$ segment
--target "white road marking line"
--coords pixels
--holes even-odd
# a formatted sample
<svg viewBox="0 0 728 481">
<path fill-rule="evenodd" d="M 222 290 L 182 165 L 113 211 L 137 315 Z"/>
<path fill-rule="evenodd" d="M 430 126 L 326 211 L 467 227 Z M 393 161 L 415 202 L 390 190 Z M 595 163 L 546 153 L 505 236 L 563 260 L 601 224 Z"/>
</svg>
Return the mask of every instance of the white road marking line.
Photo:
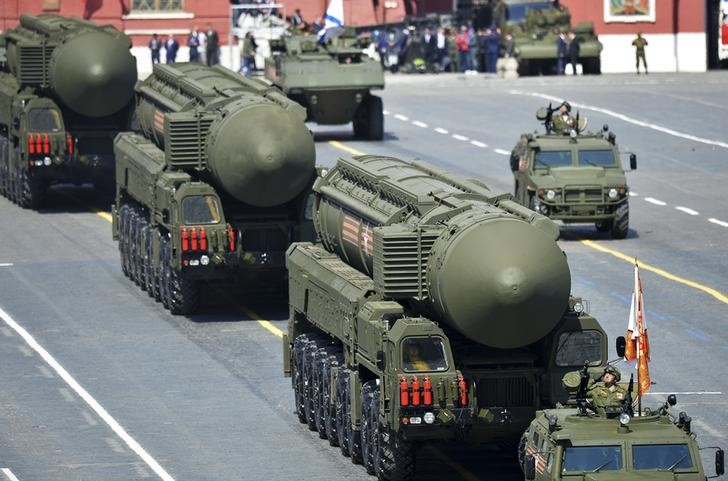
<svg viewBox="0 0 728 481">
<path fill-rule="evenodd" d="M 383 110 L 383 115 L 390 115 L 390 112 L 386 110 Z"/>
<path fill-rule="evenodd" d="M 728 227 L 728 222 L 723 221 L 713 218 L 709 218 L 708 221 L 717 225 L 719 225 L 723 227 Z"/>
<path fill-rule="evenodd" d="M 18 345 L 18 350 L 26 357 L 32 357 L 33 355 L 32 351 L 26 346 L 24 345 Z"/>
<path fill-rule="evenodd" d="M 487 148 L 488 146 L 488 145 L 482 142 L 474 140 L 472 140 L 469 142 L 473 145 L 477 147 L 483 148 Z"/>
<path fill-rule="evenodd" d="M 629 192 L 629 196 L 633 196 L 634 197 L 639 196 L 639 194 L 635 192 L 631 191 Z"/>
<path fill-rule="evenodd" d="M 463 141 L 467 141 L 470 139 L 467 137 L 463 136 L 459 134 L 452 134 L 452 137 L 457 140 Z"/>
<path fill-rule="evenodd" d="M 659 125 L 636 119 L 620 113 L 611 110 L 585 104 L 582 104 L 569 101 L 572 106 L 605 114 L 619 119 L 632 124 L 648 128 L 677 137 L 697 142 L 720 147 L 728 149 L 728 143 L 720 141 L 708 139 L 677 131 Z M 557 97 L 535 92 L 528 92 L 517 90 L 511 90 L 510 93 L 516 95 L 525 95 L 537 97 L 558 102 L 564 100 Z"/>
<path fill-rule="evenodd" d="M 494 152 L 503 155 L 510 155 L 511 153 L 512 152 L 503 149 L 497 148 L 494 149 Z"/>
<path fill-rule="evenodd" d="M 0 263 L 0 267 L 11 267 L 15 264 L 11 263 Z"/>
<path fill-rule="evenodd" d="M 722 395 L 724 392 L 714 391 L 688 391 L 684 392 L 674 391 L 669 392 L 648 392 L 643 395 L 657 395 L 659 396 L 672 394 L 681 395 Z"/>
<path fill-rule="evenodd" d="M 0 471 L 11 481 L 19 481 L 18 479 L 12 472 L 9 468 L 2 468 Z"/>
<path fill-rule="evenodd" d="M 66 402 L 73 403 L 75 402 L 75 399 L 71 392 L 67 389 L 62 387 L 58 389 L 61 395 L 64 399 Z"/>
<path fill-rule="evenodd" d="M 675 209 L 683 212 L 689 215 L 694 216 L 699 215 L 699 212 L 689 208 L 681 206 L 676 206 Z"/>
<path fill-rule="evenodd" d="M 444 134 L 449 134 L 449 131 L 445 129 L 438 127 L 434 129 L 437 133 Z"/>
<path fill-rule="evenodd" d="M 395 117 L 395 118 L 402 121 L 409 121 L 409 118 L 405 116 L 400 114 L 397 114 L 393 116 Z"/>
<path fill-rule="evenodd" d="M 420 121 L 412 121 L 413 125 L 423 128 L 427 128 L 429 126 L 425 123 Z"/>
<path fill-rule="evenodd" d="M 156 475 L 164 481 L 174 481 L 173 477 L 164 470 L 152 456 L 148 454 L 140 444 L 128 434 L 126 430 L 82 387 L 50 353 L 46 350 L 21 326 L 6 312 L 0 307 L 0 318 L 11 328 L 25 340 L 27 344 L 41 356 L 56 372 L 89 406 L 126 444 L 136 454 L 149 466 Z"/>
<path fill-rule="evenodd" d="M 86 410 L 82 410 L 81 412 L 82 416 L 87 424 L 91 426 L 97 426 L 98 424 L 97 420 L 87 411 Z"/>
<path fill-rule="evenodd" d="M 43 376 L 49 379 L 53 379 L 54 378 L 53 374 L 46 366 L 42 365 L 37 365 L 36 368 L 40 371 Z"/>
<path fill-rule="evenodd" d="M 718 438 L 725 439 L 725 435 L 716 429 L 712 427 L 706 422 L 699 419 L 692 421 L 697 425 L 701 432 L 706 432 L 712 436 Z"/>
<path fill-rule="evenodd" d="M 647 202 L 654 204 L 654 205 L 663 206 L 667 205 L 666 202 L 650 197 L 646 197 L 644 200 Z"/>
</svg>

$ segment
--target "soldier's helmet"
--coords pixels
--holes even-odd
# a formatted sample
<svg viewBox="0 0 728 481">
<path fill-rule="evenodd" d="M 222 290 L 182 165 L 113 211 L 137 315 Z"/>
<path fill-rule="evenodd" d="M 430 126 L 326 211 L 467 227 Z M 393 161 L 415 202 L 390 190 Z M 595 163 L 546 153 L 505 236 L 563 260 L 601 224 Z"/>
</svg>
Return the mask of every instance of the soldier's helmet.
<svg viewBox="0 0 728 481">
<path fill-rule="evenodd" d="M 563 107 L 565 107 L 567 112 L 571 112 L 571 106 L 569 102 L 567 101 L 563 101 L 561 105 L 560 104 L 560 108 Z"/>
<path fill-rule="evenodd" d="M 611 374 L 615 377 L 615 381 L 618 382 L 621 380 L 621 372 L 615 367 L 610 365 L 604 368 L 604 374 L 608 374 L 607 373 Z"/>
</svg>

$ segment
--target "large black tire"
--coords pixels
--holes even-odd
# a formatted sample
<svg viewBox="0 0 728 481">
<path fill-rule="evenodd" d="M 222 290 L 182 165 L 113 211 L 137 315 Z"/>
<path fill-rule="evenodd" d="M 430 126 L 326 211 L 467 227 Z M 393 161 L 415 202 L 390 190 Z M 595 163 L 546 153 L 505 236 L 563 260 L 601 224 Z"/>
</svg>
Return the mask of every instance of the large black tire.
<svg viewBox="0 0 728 481">
<path fill-rule="evenodd" d="M 292 369 L 291 378 L 292 376 L 292 384 L 294 391 L 294 408 L 297 416 L 300 422 L 305 424 L 307 420 L 305 413 L 304 400 L 303 396 L 304 386 L 303 373 L 304 353 L 305 349 L 309 342 L 308 334 L 300 334 L 294 341 Z"/>
<path fill-rule="evenodd" d="M 384 120 L 382 99 L 380 97 L 368 94 L 364 99 L 359 107 L 353 120 L 353 125 L 355 136 L 369 140 L 382 140 L 384 136 Z"/>
<path fill-rule="evenodd" d="M 522 471 L 524 471 L 525 450 L 527 441 L 525 432 L 521 437 L 518 444 L 517 449 L 517 458 L 518 464 Z"/>
<path fill-rule="evenodd" d="M 127 277 L 129 277 L 129 269 L 127 252 L 128 232 L 128 228 L 129 206 L 123 203 L 118 210 L 118 229 L 119 233 L 118 246 L 120 254 L 120 261 L 123 274 Z"/>
<path fill-rule="evenodd" d="M 139 285 L 139 274 L 138 269 L 139 265 L 138 260 L 138 227 L 139 217 L 137 209 L 130 205 L 129 223 L 128 240 L 127 244 L 129 259 L 129 264 L 130 278 L 135 284 Z"/>
<path fill-rule="evenodd" d="M 315 364 L 314 377 L 315 381 L 313 403 L 315 426 L 321 439 L 327 439 L 328 435 L 327 428 L 327 419 L 330 409 L 330 368 L 328 367 L 334 357 L 336 350 L 334 346 L 327 346 L 320 349 L 316 355 Z"/>
<path fill-rule="evenodd" d="M 8 177 L 9 173 L 8 166 L 8 147 L 9 143 L 6 137 L 0 134 L 0 195 L 7 196 L 8 192 L 7 188 L 9 180 Z"/>
<path fill-rule="evenodd" d="M 361 431 L 353 430 L 353 414 L 351 408 L 351 403 L 347 401 L 346 418 L 346 424 L 349 430 L 348 436 L 349 446 L 349 456 L 353 464 L 362 464 L 363 462 L 361 443 Z M 352 383 L 350 378 L 349 385 L 349 389 L 352 389 L 351 383 Z"/>
<path fill-rule="evenodd" d="M 379 426 L 379 430 L 378 458 L 376 470 L 377 478 L 381 481 L 410 481 L 414 475 L 416 462 L 415 453 L 412 443 L 405 440 L 395 432 L 389 430 L 382 426 Z"/>
<path fill-rule="evenodd" d="M 143 292 L 147 290 L 147 268 L 149 260 L 147 256 L 148 248 L 147 244 L 149 235 L 149 224 L 144 214 L 140 213 L 138 225 L 137 244 L 137 250 L 139 285 Z"/>
<path fill-rule="evenodd" d="M 361 448 L 363 464 L 368 474 L 376 475 L 375 454 L 378 444 L 378 413 L 379 409 L 378 402 L 378 397 L 379 389 L 375 381 L 369 381 L 363 385 L 361 395 Z M 375 392 L 376 394 L 376 404 L 375 401 Z"/>
<path fill-rule="evenodd" d="M 335 406 L 335 417 L 336 429 L 338 437 L 338 442 L 342 455 L 346 456 L 350 456 L 350 446 L 351 426 L 347 415 L 349 395 L 349 371 L 343 368 L 340 368 L 337 379 Z"/>
<path fill-rule="evenodd" d="M 169 262 L 171 254 L 169 243 L 169 240 L 165 235 L 160 242 L 161 259 L 160 270 L 159 286 L 161 302 L 166 309 L 170 309 L 171 303 L 169 288 L 170 283 L 169 280 L 171 268 L 170 269 Z"/>
<path fill-rule="evenodd" d="M 629 229 L 629 203 L 626 201 L 616 209 L 614 218 L 611 229 L 611 236 L 615 239 L 623 239 L 627 236 Z"/>
<path fill-rule="evenodd" d="M 315 369 L 316 359 L 319 349 L 318 339 L 311 339 L 304 350 L 303 365 L 303 395 L 304 413 L 307 425 L 311 431 L 316 430 L 315 409 L 314 402 L 316 381 L 315 380 Z"/>
<path fill-rule="evenodd" d="M 324 422 L 325 424 L 327 437 L 331 446 L 335 447 L 339 447 L 339 434 L 337 429 L 336 416 L 336 398 L 332 399 L 330 398 L 333 370 L 338 368 L 343 365 L 343 354 L 338 351 L 335 355 L 331 356 L 326 367 L 327 371 L 325 375 L 325 398 L 327 398 L 328 412 Z"/>
<path fill-rule="evenodd" d="M 155 297 L 154 291 L 155 285 L 154 263 L 152 247 L 154 233 L 154 229 L 147 223 L 143 231 L 144 245 L 144 260 L 145 282 L 145 289 L 149 296 L 153 298 Z"/>
<path fill-rule="evenodd" d="M 41 204 L 45 189 L 43 183 L 40 179 L 27 169 L 22 169 L 19 174 L 19 193 L 17 203 L 22 207 L 28 209 L 37 209 Z"/>
<path fill-rule="evenodd" d="M 199 283 L 195 280 L 191 279 L 183 272 L 178 271 L 177 269 L 169 268 L 169 286 L 170 312 L 175 315 L 187 315 L 192 313 L 197 308 L 199 301 Z"/>
</svg>

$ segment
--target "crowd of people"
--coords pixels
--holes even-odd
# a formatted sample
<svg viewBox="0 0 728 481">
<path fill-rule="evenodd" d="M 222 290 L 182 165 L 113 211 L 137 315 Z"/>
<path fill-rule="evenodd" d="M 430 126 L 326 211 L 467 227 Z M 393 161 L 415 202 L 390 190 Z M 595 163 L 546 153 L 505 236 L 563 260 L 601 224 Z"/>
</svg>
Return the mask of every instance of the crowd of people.
<svg viewBox="0 0 728 481">
<path fill-rule="evenodd" d="M 205 64 L 209 66 L 215 65 L 220 63 L 220 42 L 218 32 L 209 24 L 207 30 L 202 31 L 196 25 L 187 37 L 186 42 L 189 53 L 188 61 Z M 169 34 L 165 40 L 161 40 L 158 34 L 154 33 L 148 44 L 151 54 L 152 63 L 161 63 L 162 59 L 161 54 L 164 50 L 164 63 L 172 63 L 178 61 L 177 57 L 180 46 L 180 44 L 173 34 Z"/>
</svg>

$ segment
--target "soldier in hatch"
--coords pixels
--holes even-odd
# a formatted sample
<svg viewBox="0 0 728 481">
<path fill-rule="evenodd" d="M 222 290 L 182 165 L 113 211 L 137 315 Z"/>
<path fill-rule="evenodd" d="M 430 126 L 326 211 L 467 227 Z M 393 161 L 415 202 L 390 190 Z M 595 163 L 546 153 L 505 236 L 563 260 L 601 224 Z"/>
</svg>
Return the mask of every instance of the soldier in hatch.
<svg viewBox="0 0 728 481">
<path fill-rule="evenodd" d="M 552 115 L 552 125 L 555 133 L 568 133 L 575 127 L 575 120 L 571 113 L 571 105 L 566 101 L 564 101 L 559 108 L 559 110 Z"/>
<path fill-rule="evenodd" d="M 593 404 L 597 409 L 609 407 L 621 407 L 626 397 L 626 390 L 618 384 L 621 377 L 620 371 L 613 366 L 606 366 L 604 373 L 600 379 L 589 387 L 586 397 L 591 398 Z"/>
</svg>

